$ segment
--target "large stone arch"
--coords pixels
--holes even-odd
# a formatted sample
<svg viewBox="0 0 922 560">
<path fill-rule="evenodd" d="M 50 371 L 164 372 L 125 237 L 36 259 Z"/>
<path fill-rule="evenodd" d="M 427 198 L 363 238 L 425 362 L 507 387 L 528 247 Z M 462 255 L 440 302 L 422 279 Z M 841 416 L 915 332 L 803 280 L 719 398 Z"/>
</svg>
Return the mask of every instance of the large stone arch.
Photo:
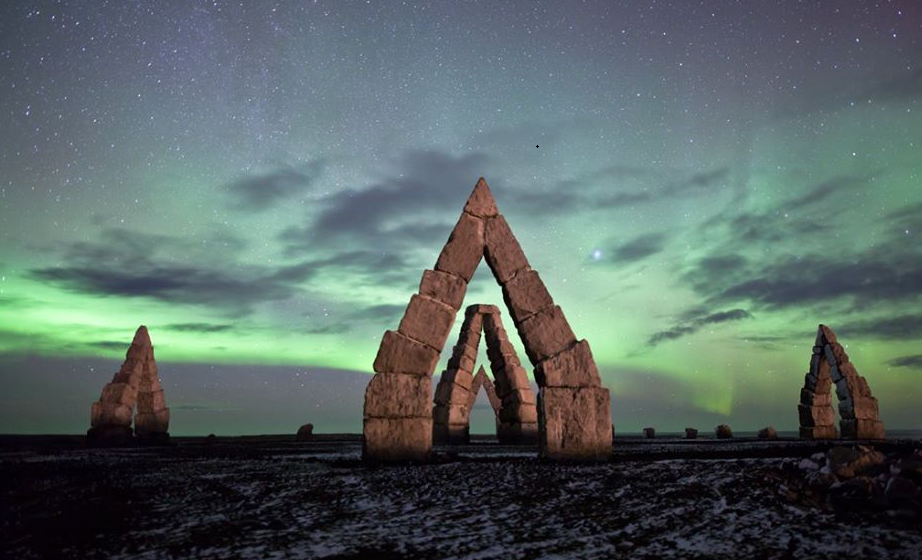
<svg viewBox="0 0 922 560">
<path fill-rule="evenodd" d="M 839 407 L 841 437 L 853 439 L 884 439 L 884 426 L 879 417 L 878 401 L 872 395 L 866 379 L 859 374 L 831 329 L 821 324 L 818 329 L 810 364 L 810 370 L 806 375 L 798 409 L 800 420 L 800 437 L 808 439 L 833 439 L 837 437 L 835 422 L 835 412 L 832 406 L 832 385 L 834 384 Z"/>
<path fill-rule="evenodd" d="M 433 439 L 435 443 L 465 443 L 469 441 L 469 415 L 478 391 L 484 383 L 488 384 L 487 391 L 497 415 L 497 438 L 502 443 L 537 443 L 538 431 L 536 400 L 524 370 L 502 324 L 499 308 L 493 305 L 476 304 L 467 307 L 458 340 L 435 392 L 433 414 Z M 487 378 L 482 366 L 476 379 L 472 374 L 475 364 L 481 331 L 485 337 L 488 357 L 496 385 Z"/>
<path fill-rule="evenodd" d="M 134 422 L 134 434 L 140 443 L 165 443 L 169 438 L 168 430 L 170 413 L 165 404 L 164 392 L 159 378 L 153 349 L 147 328 L 142 325 L 137 330 L 126 355 L 126 359 L 112 381 L 104 386 L 100 399 L 91 406 L 91 427 L 87 435 L 89 443 L 93 445 L 123 445 L 132 441 L 132 418 Z"/>
<path fill-rule="evenodd" d="M 611 421 L 609 392 L 603 388 L 588 343 L 584 340 L 577 340 L 560 307 L 555 304 L 537 273 L 531 267 L 504 217 L 500 214 L 485 179 L 479 179 L 432 270 L 424 271 L 418 293 L 412 296 L 397 330 L 385 332 L 373 366 L 375 373 L 367 388 L 365 397 L 363 458 L 369 462 L 426 460 L 432 446 L 432 406 L 431 377 L 465 295 L 467 285 L 483 257 L 502 289 L 504 299 L 531 363 L 540 389 L 537 401 L 540 455 L 547 458 L 570 460 L 595 460 L 607 458 L 611 451 Z"/>
</svg>

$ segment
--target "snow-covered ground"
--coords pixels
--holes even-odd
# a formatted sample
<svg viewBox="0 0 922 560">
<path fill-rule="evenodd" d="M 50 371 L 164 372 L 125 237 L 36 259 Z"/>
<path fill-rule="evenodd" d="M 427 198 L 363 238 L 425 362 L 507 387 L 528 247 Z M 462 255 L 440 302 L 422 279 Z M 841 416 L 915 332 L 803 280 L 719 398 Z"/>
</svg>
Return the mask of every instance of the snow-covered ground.
<svg viewBox="0 0 922 560">
<path fill-rule="evenodd" d="M 677 558 L 922 558 L 922 529 L 897 522 L 885 512 L 845 512 L 811 508 L 791 500 L 779 475 L 787 458 L 623 460 L 599 465 L 557 465 L 538 462 L 531 452 L 485 445 L 464 446 L 458 456 L 433 465 L 367 468 L 359 462 L 360 445 L 354 441 L 276 445 L 234 443 L 187 445 L 164 449 L 29 451 L 0 450 L 0 511 L 2 515 L 0 558 L 297 558 L 362 559 Z"/>
</svg>

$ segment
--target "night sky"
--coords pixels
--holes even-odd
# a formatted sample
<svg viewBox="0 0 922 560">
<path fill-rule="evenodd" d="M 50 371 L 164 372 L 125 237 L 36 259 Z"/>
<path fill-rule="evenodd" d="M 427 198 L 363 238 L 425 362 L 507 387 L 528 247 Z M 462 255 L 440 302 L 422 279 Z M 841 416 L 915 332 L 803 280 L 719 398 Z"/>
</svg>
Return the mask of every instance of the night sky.
<svg viewBox="0 0 922 560">
<path fill-rule="evenodd" d="M 138 324 L 149 326 L 176 434 L 285 433 L 310 420 L 318 431 L 361 431 L 361 400 L 380 337 L 396 325 L 425 268 L 431 268 L 476 181 L 484 175 L 526 254 L 580 337 L 589 340 L 612 399 L 613 419 L 619 433 L 729 424 L 737 429 L 797 429 L 796 407 L 818 322 L 832 326 L 879 401 L 887 428 L 922 428 L 922 245 L 922 4 L 915 2 L 521 2 L 517 3 L 277 2 L 2 2 L 0 16 L 0 432 L 84 432 L 91 404 L 115 372 Z M 483 262 L 464 303 L 502 303 L 501 293 Z M 473 426 L 485 432 L 492 420 L 481 405 Z"/>
</svg>

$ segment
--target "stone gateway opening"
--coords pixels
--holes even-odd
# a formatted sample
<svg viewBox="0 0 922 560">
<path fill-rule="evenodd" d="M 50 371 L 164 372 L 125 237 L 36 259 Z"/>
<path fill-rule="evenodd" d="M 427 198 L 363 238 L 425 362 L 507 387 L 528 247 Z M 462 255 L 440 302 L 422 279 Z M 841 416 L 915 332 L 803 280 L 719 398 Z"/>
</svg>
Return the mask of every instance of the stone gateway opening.
<svg viewBox="0 0 922 560">
<path fill-rule="evenodd" d="M 126 355 L 126 359 L 112 381 L 104 386 L 100 399 L 91 406 L 91 429 L 86 433 L 89 445 L 102 446 L 126 445 L 136 437 L 139 443 L 166 443 L 169 438 L 168 431 L 170 412 L 165 403 L 164 393 L 158 374 L 153 349 L 147 328 L 142 325 L 137 330 Z M 132 418 L 134 422 L 134 434 L 132 434 Z"/>
<path fill-rule="evenodd" d="M 502 291 L 505 303 L 533 368 L 539 388 L 536 406 L 539 452 L 542 457 L 563 460 L 597 460 L 607 458 L 611 451 L 611 419 L 609 391 L 601 386 L 600 378 L 587 341 L 577 340 L 560 307 L 555 304 L 536 271 L 532 270 L 519 244 L 499 210 L 484 178 L 479 179 L 432 270 L 424 270 L 417 295 L 413 294 L 397 330 L 385 332 L 373 365 L 375 373 L 365 391 L 363 457 L 367 462 L 422 461 L 428 457 L 433 443 L 433 404 L 430 380 L 464 297 L 468 283 L 484 256 Z"/>
<path fill-rule="evenodd" d="M 800 437 L 807 439 L 834 439 L 838 437 L 835 422 L 836 415 L 832 405 L 832 385 L 834 384 L 839 407 L 841 437 L 851 439 L 883 439 L 885 431 L 879 416 L 878 401 L 871 393 L 866 379 L 859 374 L 833 332 L 829 327 L 820 323 L 810 363 L 810 370 L 806 375 L 798 409 L 800 420 Z"/>
<path fill-rule="evenodd" d="M 500 443 L 524 444 L 537 443 L 538 430 L 536 400 L 524 370 L 501 322 L 500 311 L 496 306 L 479 304 L 467 307 L 458 342 L 435 391 L 433 415 L 433 443 L 468 443 L 471 410 L 481 387 L 485 387 L 497 419 L 497 438 Z M 488 359 L 495 380 L 490 381 L 481 365 L 476 378 L 473 373 L 482 328 L 485 335 Z"/>
</svg>

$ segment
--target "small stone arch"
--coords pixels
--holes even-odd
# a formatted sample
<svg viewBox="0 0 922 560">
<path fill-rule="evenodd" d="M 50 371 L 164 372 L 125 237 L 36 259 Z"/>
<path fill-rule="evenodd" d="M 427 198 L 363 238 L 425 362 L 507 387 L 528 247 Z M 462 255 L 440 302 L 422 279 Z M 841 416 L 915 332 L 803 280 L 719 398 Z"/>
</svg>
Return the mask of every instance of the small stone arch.
<svg viewBox="0 0 922 560">
<path fill-rule="evenodd" d="M 99 400 L 91 405 L 91 427 L 87 434 L 88 444 L 101 446 L 124 445 L 130 443 L 135 436 L 140 443 L 166 443 L 169 439 L 168 431 L 170 412 L 165 403 L 164 393 L 159 377 L 152 344 L 146 327 L 142 325 L 137 329 L 132 342 L 126 353 L 126 358 L 111 382 L 105 385 Z M 134 423 L 134 429 L 132 434 L 132 419 Z"/>
<path fill-rule="evenodd" d="M 883 439 L 885 434 L 884 426 L 879 417 L 878 401 L 872 395 L 866 379 L 859 374 L 832 330 L 827 326 L 820 324 L 810 362 L 810 370 L 806 375 L 798 409 L 800 420 L 800 437 L 807 439 L 835 439 L 838 435 L 835 425 L 835 411 L 832 406 L 832 385 L 834 384 L 839 407 L 841 437 L 848 439 Z"/>
<path fill-rule="evenodd" d="M 538 427 L 536 400 L 524 370 L 502 324 L 499 308 L 493 305 L 476 304 L 467 307 L 458 340 L 435 392 L 433 414 L 433 443 L 467 443 L 469 439 L 469 420 L 471 409 L 481 386 L 485 384 L 497 418 L 497 437 L 500 442 L 514 444 L 537 443 Z M 495 382 L 491 382 L 481 365 L 476 378 L 472 376 L 482 329 L 485 338 L 488 357 Z"/>
<path fill-rule="evenodd" d="M 484 257 L 502 291 L 505 302 L 532 366 L 539 389 L 537 403 L 539 455 L 554 460 L 605 460 L 611 455 L 612 430 L 609 392 L 602 384 L 587 341 L 577 339 L 560 307 L 555 304 L 537 272 L 533 270 L 506 220 L 499 212 L 486 181 L 481 177 L 470 195 L 457 222 L 439 256 L 433 270 L 424 270 L 418 292 L 412 296 L 397 330 L 385 332 L 373 364 L 374 374 L 366 389 L 363 428 L 363 459 L 368 462 L 425 461 L 431 452 L 433 431 L 431 378 L 475 270 Z"/>
</svg>

